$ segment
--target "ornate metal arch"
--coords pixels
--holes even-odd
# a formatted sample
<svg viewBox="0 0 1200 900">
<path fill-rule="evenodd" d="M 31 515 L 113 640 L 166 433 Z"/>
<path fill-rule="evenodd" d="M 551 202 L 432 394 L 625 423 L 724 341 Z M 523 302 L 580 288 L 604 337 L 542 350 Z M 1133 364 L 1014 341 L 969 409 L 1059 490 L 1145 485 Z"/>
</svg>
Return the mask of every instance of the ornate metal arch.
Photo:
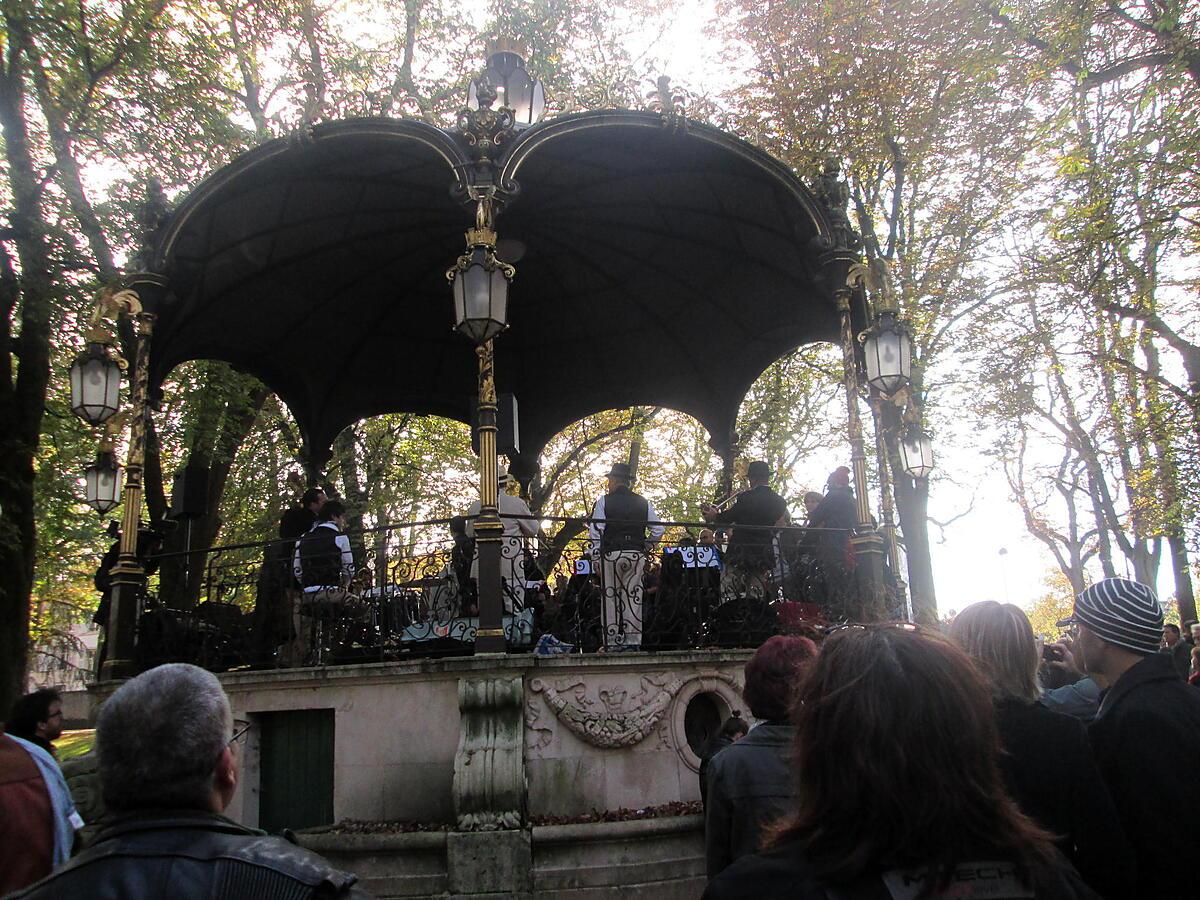
<svg viewBox="0 0 1200 900">
<path fill-rule="evenodd" d="M 224 188 L 253 170 L 295 149 L 342 137 L 382 137 L 414 142 L 426 146 L 444 161 L 451 177 L 449 191 L 453 197 L 466 199 L 472 163 L 462 146 L 451 133 L 419 120 L 373 117 L 318 124 L 295 134 L 269 141 L 237 157 L 208 176 L 188 193 L 184 201 L 172 214 L 159 235 L 152 269 L 165 272 L 177 241 L 194 216 L 203 212 L 208 202 Z"/>
<path fill-rule="evenodd" d="M 513 141 L 498 162 L 497 191 L 499 200 L 509 203 L 517 201 L 521 190 L 518 178 L 521 167 L 536 151 L 557 139 L 593 129 L 623 127 L 661 131 L 669 124 L 662 115 L 655 112 L 634 110 L 598 110 L 553 117 L 526 130 Z M 688 121 L 685 130 L 678 133 L 714 145 L 751 164 L 768 175 L 795 198 L 812 222 L 817 238 L 831 238 L 834 229 L 821 202 L 786 164 L 745 140 L 703 123 Z"/>
</svg>

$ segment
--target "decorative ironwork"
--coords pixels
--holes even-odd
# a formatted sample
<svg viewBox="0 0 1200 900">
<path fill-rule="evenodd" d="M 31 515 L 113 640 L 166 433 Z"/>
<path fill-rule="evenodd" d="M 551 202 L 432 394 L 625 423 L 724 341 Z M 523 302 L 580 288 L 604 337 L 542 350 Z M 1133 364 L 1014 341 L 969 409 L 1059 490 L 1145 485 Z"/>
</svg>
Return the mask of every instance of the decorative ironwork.
<svg viewBox="0 0 1200 900">
<path fill-rule="evenodd" d="M 876 257 L 867 262 L 860 261 L 851 265 L 847 278 L 847 285 L 852 288 L 862 286 L 869 290 L 875 306 L 876 313 L 898 310 L 898 294 L 891 268 L 886 260 Z"/>
<path fill-rule="evenodd" d="M 487 249 L 483 264 L 486 271 L 491 272 L 498 269 L 504 273 L 505 277 L 511 281 L 515 276 L 516 271 L 514 266 L 500 259 L 495 255 L 496 233 L 489 228 L 476 228 L 467 230 L 466 235 L 468 247 L 473 248 L 481 247 Z M 446 272 L 446 280 L 452 283 L 459 272 L 466 272 L 475 261 L 473 255 L 468 252 L 459 256 L 454 264 Z"/>
<path fill-rule="evenodd" d="M 832 226 L 832 235 L 819 241 L 826 250 L 854 250 L 861 246 L 861 239 L 854 229 L 847 212 L 850 196 L 846 181 L 841 176 L 841 163 L 836 157 L 830 156 L 824 162 L 823 166 L 814 183 L 814 192 L 824 207 L 830 218 Z"/>
<path fill-rule="evenodd" d="M 170 208 L 161 184 L 156 178 L 150 178 L 147 184 L 146 197 L 137 209 L 137 223 L 140 232 L 138 246 L 130 261 L 130 270 L 135 271 L 153 271 L 159 269 L 156 248 L 170 214 Z"/>
<path fill-rule="evenodd" d="M 480 166 L 489 166 L 502 153 L 504 148 L 517 132 L 516 123 L 513 111 L 507 107 L 491 108 L 497 97 L 496 88 L 487 77 L 477 81 L 476 94 L 479 108 L 465 107 L 459 111 L 457 119 L 457 131 L 473 160 Z"/>
<path fill-rule="evenodd" d="M 147 567 L 158 572 L 141 591 L 136 660 L 140 669 L 171 661 L 188 661 L 213 670 L 339 665 L 471 653 L 484 634 L 479 619 L 480 566 L 470 539 L 449 536 L 448 519 L 398 525 L 352 534 L 354 565 L 332 559 L 332 584 L 309 584 L 306 591 L 297 579 L 295 541 L 277 541 L 155 556 Z M 619 652 L 721 647 L 756 647 L 772 634 L 794 632 L 843 620 L 856 611 L 853 550 L 847 530 L 736 527 L 710 544 L 695 542 L 709 526 L 699 523 L 669 523 L 671 539 L 637 551 L 603 554 L 587 535 L 550 543 L 506 535 L 499 539 L 502 649 L 518 652 Z M 159 584 L 174 584 L 185 592 L 188 578 L 160 578 L 170 569 L 203 569 L 199 597 L 162 595 Z M 557 520 L 566 527 L 578 528 L 580 520 Z"/>
<path fill-rule="evenodd" d="M 648 94 L 649 108 L 662 116 L 662 127 L 666 131 L 682 135 L 687 133 L 686 103 L 690 99 L 686 89 L 672 88 L 670 76 L 662 75 L 656 79 L 656 89 Z"/>
</svg>

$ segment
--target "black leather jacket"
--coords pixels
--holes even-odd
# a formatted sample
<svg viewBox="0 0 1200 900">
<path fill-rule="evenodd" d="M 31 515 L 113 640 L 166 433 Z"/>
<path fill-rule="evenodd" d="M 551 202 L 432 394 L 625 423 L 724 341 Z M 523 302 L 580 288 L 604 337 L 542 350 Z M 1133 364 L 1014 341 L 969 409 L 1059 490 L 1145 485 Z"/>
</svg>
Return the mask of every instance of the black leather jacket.
<svg viewBox="0 0 1200 900">
<path fill-rule="evenodd" d="M 748 731 L 747 735 L 719 752 L 711 759 L 707 768 L 706 825 L 706 866 L 708 877 L 712 878 L 738 858 L 758 851 L 765 827 L 790 813 L 794 807 L 795 789 L 790 758 L 794 733 L 793 727 L 787 723 L 765 722 Z"/>
<path fill-rule="evenodd" d="M 112 819 L 96 836 L 92 846 L 42 881 L 9 898 L 88 898 L 92 900 L 165 900 L 302 900 L 332 898 L 366 898 L 370 896 L 354 886 L 357 876 L 332 868 L 322 857 L 280 838 L 244 827 L 216 814 L 186 810 L 144 811 Z"/>
</svg>

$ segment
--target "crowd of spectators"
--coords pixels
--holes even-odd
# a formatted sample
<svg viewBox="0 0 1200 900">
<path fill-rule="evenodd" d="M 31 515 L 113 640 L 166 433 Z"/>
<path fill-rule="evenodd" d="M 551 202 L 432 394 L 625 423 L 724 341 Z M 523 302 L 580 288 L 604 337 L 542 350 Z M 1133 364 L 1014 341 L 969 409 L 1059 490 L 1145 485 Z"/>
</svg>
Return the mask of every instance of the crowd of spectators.
<svg viewBox="0 0 1200 900">
<path fill-rule="evenodd" d="M 168 664 L 146 672 L 120 686 L 101 706 L 95 728 L 100 787 L 107 815 L 86 849 L 73 848 L 76 830 L 85 824 L 75 811 L 57 760 L 37 743 L 10 733 L 34 720 L 35 736 L 51 740 L 61 732 L 61 704 L 52 692 L 37 692 L 19 701 L 0 736 L 0 893 L 13 898 L 63 898 L 200 900 L 204 898 L 271 900 L 330 900 L 368 896 L 357 889 L 355 875 L 337 870 L 322 858 L 284 839 L 239 825 L 222 815 L 235 794 L 241 767 L 238 745 L 248 726 L 233 720 L 229 700 L 214 674 L 187 664 Z M 52 703 L 42 712 L 33 711 L 52 696 Z"/>
<path fill-rule="evenodd" d="M 1051 900 L 1190 898 L 1199 894 L 1187 867 L 1200 786 L 1192 770 L 1200 758 L 1200 692 L 1183 677 L 1193 678 L 1200 626 L 1164 628 L 1162 609 L 1148 586 L 1112 577 L 1079 593 L 1071 616 L 1058 624 L 1074 636 L 1042 647 L 1020 608 L 987 600 L 964 609 L 943 633 L 906 624 L 844 625 L 810 637 L 776 636 L 766 641 L 746 664 L 743 696 L 753 725 L 735 711 L 713 737 L 700 766 L 706 828 L 707 900 L 918 900 L 1047 898 Z M 124 683 L 100 708 L 96 731 L 100 787 L 108 815 L 87 849 L 72 845 L 81 824 L 53 751 L 62 727 L 62 700 L 51 690 L 21 698 L 0 735 L 0 890 L 14 897 L 327 898 L 364 896 L 354 876 L 286 840 L 244 827 L 222 816 L 237 787 L 241 765 L 238 745 L 249 725 L 233 721 L 228 699 L 214 675 L 194 666 L 170 663 Z"/>
<path fill-rule="evenodd" d="M 1198 626 L 1164 627 L 1162 608 L 1148 586 L 1112 577 L 1078 594 L 1062 640 L 1043 646 L 1022 610 L 1010 604 L 979 602 L 955 617 L 946 634 L 901 623 L 834 628 L 810 651 L 787 655 L 792 674 L 772 680 L 789 712 L 759 713 L 750 698 L 761 695 L 763 662 L 785 660 L 771 642 L 764 645 L 746 666 L 746 700 L 759 724 L 708 760 L 705 805 L 709 900 L 856 900 L 936 898 L 1167 898 L 1195 898 L 1200 892 L 1186 868 L 1200 791 L 1193 769 L 1200 760 L 1200 691 L 1195 690 Z"/>
</svg>

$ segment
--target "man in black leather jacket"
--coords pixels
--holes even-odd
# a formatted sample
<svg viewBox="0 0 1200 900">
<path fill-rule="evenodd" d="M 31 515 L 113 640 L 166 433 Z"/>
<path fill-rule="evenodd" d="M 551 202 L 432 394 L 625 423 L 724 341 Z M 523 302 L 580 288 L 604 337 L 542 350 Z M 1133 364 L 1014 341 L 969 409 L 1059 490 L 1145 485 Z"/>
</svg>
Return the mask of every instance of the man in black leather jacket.
<svg viewBox="0 0 1200 900">
<path fill-rule="evenodd" d="M 92 900 L 183 900 L 251 898 L 258 900 L 296 900 L 369 897 L 355 886 L 356 876 L 332 868 L 322 857 L 279 838 L 234 823 L 220 814 L 230 803 L 238 782 L 239 762 L 229 702 L 215 676 L 190 664 L 169 664 L 149 671 L 124 684 L 101 706 L 97 726 L 100 785 L 110 817 L 89 848 L 42 881 L 12 898 L 88 898 Z"/>
</svg>

